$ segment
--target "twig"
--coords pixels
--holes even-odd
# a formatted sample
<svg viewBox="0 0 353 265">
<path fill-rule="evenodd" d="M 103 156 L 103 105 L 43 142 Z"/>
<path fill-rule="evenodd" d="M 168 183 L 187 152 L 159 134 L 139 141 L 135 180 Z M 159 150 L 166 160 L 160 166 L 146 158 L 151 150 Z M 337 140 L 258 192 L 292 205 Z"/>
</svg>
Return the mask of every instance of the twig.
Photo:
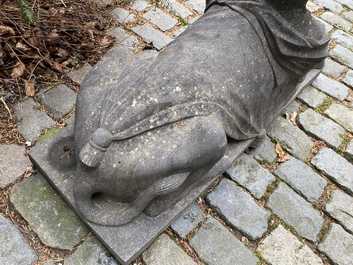
<svg viewBox="0 0 353 265">
<path fill-rule="evenodd" d="M 6 103 L 3 98 L 4 97 L 0 97 L 1 102 L 3 103 L 10 116 L 10 119 L 12 119 L 12 114 Z"/>
</svg>

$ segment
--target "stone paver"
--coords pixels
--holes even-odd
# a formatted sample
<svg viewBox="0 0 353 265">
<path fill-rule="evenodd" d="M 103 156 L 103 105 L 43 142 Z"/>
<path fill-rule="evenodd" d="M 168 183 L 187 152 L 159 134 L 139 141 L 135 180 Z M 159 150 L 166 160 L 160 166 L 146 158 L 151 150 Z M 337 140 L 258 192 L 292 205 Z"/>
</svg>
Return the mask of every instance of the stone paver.
<svg viewBox="0 0 353 265">
<path fill-rule="evenodd" d="M 267 205 L 272 211 L 276 215 L 280 218 L 286 223 L 291 226 L 297 231 L 299 235 L 311 241 L 316 241 L 318 235 L 322 227 L 324 221 L 320 214 L 312 206 L 312 205 L 305 200 L 296 193 L 285 184 L 281 182 L 278 187 L 271 195 L 268 200 Z"/>
<path fill-rule="evenodd" d="M 202 221 L 204 214 L 197 203 L 193 202 L 171 225 L 171 227 L 181 238 L 185 238 L 192 230 L 196 228 L 200 221 Z"/>
<path fill-rule="evenodd" d="M 346 48 L 340 45 L 336 45 L 330 52 L 329 55 L 333 58 L 337 60 L 339 62 L 346 65 L 351 68 L 353 68 L 353 52 Z"/>
<path fill-rule="evenodd" d="M 31 265 L 35 263 L 37 259 L 37 257 L 34 251 L 30 246 L 30 245 L 23 237 L 20 233 L 18 229 L 8 220 L 0 214 L 0 264 L 7 265 Z"/>
<path fill-rule="evenodd" d="M 349 160 L 353 162 L 353 138 L 347 145 L 346 149 L 344 153 L 344 154 L 347 158 Z"/>
<path fill-rule="evenodd" d="M 145 18 L 155 25 L 163 31 L 166 31 L 172 29 L 178 22 L 178 21 L 167 14 L 160 9 L 158 8 L 154 9 L 151 9 L 151 10 L 144 14 L 144 18 Z"/>
<path fill-rule="evenodd" d="M 329 10 L 336 13 L 340 13 L 343 9 L 342 5 L 332 0 L 314 0 L 313 2 L 324 7 Z"/>
<path fill-rule="evenodd" d="M 231 166 L 226 172 L 230 175 L 230 177 L 242 186 L 249 190 L 255 198 L 259 199 L 263 196 L 266 191 L 266 189 L 271 183 L 275 181 L 275 177 L 266 170 L 254 159 L 248 155 L 243 154 L 235 160 Z"/>
<path fill-rule="evenodd" d="M 314 80 L 312 84 L 315 87 L 329 95 L 339 100 L 343 100 L 347 97 L 349 89 L 348 87 L 339 82 L 332 79 L 331 79 L 323 74 L 320 74 L 317 79 Z"/>
<path fill-rule="evenodd" d="M 335 264 L 344 265 L 349 265 L 353 264 L 353 236 L 345 231 L 340 225 L 332 223 L 326 238 L 318 245 L 318 249 L 330 258 Z"/>
<path fill-rule="evenodd" d="M 331 37 L 335 42 L 347 48 L 348 49 L 352 49 L 353 47 L 353 39 L 352 35 L 349 34 L 341 30 L 338 30 L 334 31 Z"/>
<path fill-rule="evenodd" d="M 39 98 L 41 102 L 53 115 L 56 120 L 72 111 L 76 103 L 76 93 L 65 85 L 61 84 L 40 95 Z"/>
<path fill-rule="evenodd" d="M 31 166 L 31 163 L 28 157 L 24 155 L 25 148 L 14 144 L 0 144 L 0 188 L 2 189 L 18 179 L 25 172 L 27 167 Z"/>
<path fill-rule="evenodd" d="M 171 0 L 169 1 L 174 10 L 175 10 L 176 14 L 177 15 L 181 16 L 184 19 L 192 15 L 192 12 L 184 6 L 175 0 Z"/>
<path fill-rule="evenodd" d="M 330 59 L 326 59 L 325 61 L 325 65 L 322 71 L 325 74 L 332 77 L 337 78 L 339 77 L 346 71 L 347 67 L 340 64 Z"/>
<path fill-rule="evenodd" d="M 90 64 L 86 63 L 80 68 L 72 71 L 67 74 L 71 80 L 79 84 L 81 84 L 84 78 L 87 74 L 92 68 L 92 66 Z"/>
<path fill-rule="evenodd" d="M 137 11 L 142 11 L 146 9 L 147 7 L 151 6 L 151 4 L 144 0 L 134 0 L 136 1 L 132 1 L 129 5 L 130 8 Z"/>
<path fill-rule="evenodd" d="M 298 99 L 306 104 L 312 108 L 316 109 L 317 108 L 322 105 L 325 99 L 326 99 L 326 95 L 324 93 L 320 92 L 312 87 L 310 86 L 304 90 L 298 97 Z"/>
<path fill-rule="evenodd" d="M 56 195 L 53 189 L 40 173 L 29 178 L 13 187 L 10 197 L 11 202 L 19 213 L 24 217 L 45 245 L 55 248 L 64 249 L 72 249 L 89 231 L 78 218 L 75 213 L 71 210 L 63 200 Z"/>
<path fill-rule="evenodd" d="M 186 2 L 188 6 L 194 10 L 199 14 L 203 14 L 206 6 L 206 2 L 205 1 L 195 0 L 189 0 Z"/>
<path fill-rule="evenodd" d="M 274 265 L 281 265 L 285 264 L 296 265 L 318 265 L 323 264 L 322 260 L 316 255 L 313 252 L 310 248 L 302 243 L 292 234 L 280 225 L 276 229 L 272 231 L 270 235 L 265 238 L 259 245 L 258 250 L 263 258 L 271 264 Z"/>
<path fill-rule="evenodd" d="M 116 8 L 110 12 L 110 15 L 118 22 L 123 24 L 126 23 L 133 21 L 135 19 L 135 15 L 130 13 L 128 10 L 121 8 Z"/>
<path fill-rule="evenodd" d="M 283 148 L 284 148 L 290 153 L 302 161 L 306 161 L 309 155 L 314 144 L 308 136 L 302 131 L 298 127 L 294 126 L 291 122 L 280 117 L 277 117 L 274 121 L 269 127 L 267 131 L 268 135 L 272 138 L 279 142 Z"/>
<path fill-rule="evenodd" d="M 347 194 L 339 190 L 335 190 L 331 193 L 329 202 L 325 205 L 325 211 L 327 211 L 329 215 L 335 219 L 346 229 L 353 233 L 353 198 Z"/>
<path fill-rule="evenodd" d="M 320 17 L 324 20 L 332 25 L 337 27 L 339 28 L 343 28 L 344 30 L 348 30 L 352 27 L 352 23 L 343 18 L 338 15 L 331 12 L 324 12 Z"/>
<path fill-rule="evenodd" d="M 343 79 L 342 77 L 342 81 L 346 84 L 351 87 L 353 86 L 353 70 L 348 70 L 345 75 Z"/>
<path fill-rule="evenodd" d="M 299 160 L 293 157 L 289 160 L 283 163 L 278 166 L 274 173 L 278 176 L 284 181 L 292 188 L 301 194 L 310 202 L 315 202 L 321 197 L 324 190 L 328 182 L 319 175 L 307 165 Z"/>
<path fill-rule="evenodd" d="M 266 135 L 263 142 L 260 146 L 254 149 L 251 149 L 249 152 L 255 159 L 262 162 L 263 161 L 264 161 L 270 164 L 274 163 L 277 159 L 277 155 L 275 151 L 275 144 L 271 142 L 270 138 Z"/>
<path fill-rule="evenodd" d="M 221 216 L 228 224 L 248 236 L 250 239 L 255 240 L 263 236 L 267 229 L 267 225 L 270 214 L 265 210 L 256 204 L 252 198 L 239 187 L 229 180 L 227 179 L 223 179 L 211 193 L 207 195 L 206 199 L 215 212 Z"/>
<path fill-rule="evenodd" d="M 297 121 L 299 126 L 300 126 L 307 132 L 311 135 L 325 142 L 336 149 L 343 143 L 345 132 L 344 128 L 339 125 L 331 120 L 322 116 L 311 109 L 308 109 L 304 112 L 299 114 Z"/>
<path fill-rule="evenodd" d="M 138 44 L 138 40 L 136 36 L 132 36 L 128 34 L 121 28 L 114 28 L 108 31 L 109 33 L 117 39 L 115 41 L 116 45 L 121 45 L 126 47 L 132 50 L 134 50 L 137 48 Z"/>
<path fill-rule="evenodd" d="M 198 255 L 198 257 L 208 265 L 232 264 L 237 265 L 256 265 L 259 259 L 244 245 L 225 228 L 225 227 L 212 217 L 209 217 L 196 233 L 194 237 L 190 240 L 190 244 L 194 249 Z"/>
<path fill-rule="evenodd" d="M 74 253 L 65 261 L 64 265 L 95 265 L 99 264 L 110 265 L 117 265 L 119 264 L 115 259 L 108 255 L 108 251 L 104 248 L 99 240 L 93 236 L 89 237 L 82 245 L 78 247 Z"/>
<path fill-rule="evenodd" d="M 342 13 L 342 17 L 352 22 L 353 20 L 353 11 L 347 11 L 349 12 L 344 12 Z"/>
<path fill-rule="evenodd" d="M 323 148 L 318 152 L 316 156 L 312 158 L 311 163 L 333 181 L 347 190 L 350 194 L 353 194 L 353 179 L 352 175 L 353 169 L 353 165 L 332 150 L 327 148 Z"/>
<path fill-rule="evenodd" d="M 185 253 L 169 236 L 165 234 L 161 234 L 154 242 L 142 255 L 143 260 L 146 265 L 175 265 L 179 264 L 192 265 L 196 265 L 192 258 Z"/>
<path fill-rule="evenodd" d="M 18 130 L 25 139 L 32 141 L 36 139 L 41 133 L 45 129 L 51 128 L 51 127 L 55 126 L 55 122 L 44 112 L 39 110 L 39 105 L 32 99 L 27 99 L 15 106 L 15 116 L 18 121 Z"/>
<path fill-rule="evenodd" d="M 158 50 L 160 50 L 170 43 L 173 39 L 159 31 L 155 30 L 152 26 L 145 24 L 141 26 L 139 26 L 133 27 L 131 30 L 143 38 L 144 41 L 148 43 L 152 43 L 154 47 Z"/>
<path fill-rule="evenodd" d="M 328 109 L 326 109 L 324 113 L 330 117 L 333 120 L 342 126 L 346 129 L 351 132 L 353 132 L 353 110 L 339 104 L 331 104 Z"/>
<path fill-rule="evenodd" d="M 353 2 L 350 0 L 336 0 L 336 2 L 341 3 L 341 4 L 346 6 L 351 9 L 353 9 Z"/>
</svg>

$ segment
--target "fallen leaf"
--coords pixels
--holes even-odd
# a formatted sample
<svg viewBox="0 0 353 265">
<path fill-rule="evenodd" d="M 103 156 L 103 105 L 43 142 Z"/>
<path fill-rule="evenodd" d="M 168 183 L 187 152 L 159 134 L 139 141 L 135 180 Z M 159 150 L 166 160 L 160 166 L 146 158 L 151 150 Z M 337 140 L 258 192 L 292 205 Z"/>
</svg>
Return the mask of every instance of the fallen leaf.
<svg viewBox="0 0 353 265">
<path fill-rule="evenodd" d="M 26 96 L 31 97 L 33 97 L 35 93 L 34 84 L 31 82 L 27 80 L 24 80 L 25 86 L 25 90 Z"/>
<path fill-rule="evenodd" d="M 14 65 L 16 66 L 12 69 L 11 76 L 12 78 L 16 78 L 21 76 L 24 72 L 25 68 L 25 66 L 22 62 L 18 62 Z"/>
<path fill-rule="evenodd" d="M 0 26 L 0 35 L 3 36 L 1 35 L 6 35 L 15 36 L 15 32 L 11 27 L 5 26 Z"/>
<path fill-rule="evenodd" d="M 106 36 L 102 39 L 100 43 L 100 47 L 103 48 L 108 46 L 115 41 L 115 37 L 111 36 L 112 35 L 108 35 Z"/>
<path fill-rule="evenodd" d="M 277 161 L 280 162 L 284 162 L 290 159 L 292 157 L 289 154 L 284 151 L 279 143 L 277 143 L 275 147 L 275 152 L 277 153 L 278 157 Z"/>
<path fill-rule="evenodd" d="M 32 48 L 27 45 L 20 42 L 19 42 L 15 45 L 15 49 L 16 48 L 21 51 L 26 52 L 32 49 Z"/>
<path fill-rule="evenodd" d="M 68 57 L 68 53 L 69 54 L 67 50 L 60 48 L 59 48 L 56 54 L 58 56 L 62 58 L 64 58 Z"/>
<path fill-rule="evenodd" d="M 296 125 L 296 122 L 297 112 L 291 112 L 289 116 L 289 119 L 292 123 Z"/>
<path fill-rule="evenodd" d="M 346 99 L 347 101 L 352 102 L 353 100 L 353 96 L 349 95 L 348 95 Z"/>
<path fill-rule="evenodd" d="M 56 62 L 55 62 L 51 64 L 51 69 L 57 72 L 62 72 L 62 65 Z"/>
</svg>

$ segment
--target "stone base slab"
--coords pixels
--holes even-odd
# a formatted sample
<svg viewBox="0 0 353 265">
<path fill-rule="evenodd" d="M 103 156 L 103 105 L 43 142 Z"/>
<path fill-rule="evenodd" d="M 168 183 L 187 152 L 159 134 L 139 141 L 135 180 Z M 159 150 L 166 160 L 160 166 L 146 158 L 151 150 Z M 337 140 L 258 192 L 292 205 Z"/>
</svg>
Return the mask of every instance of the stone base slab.
<svg viewBox="0 0 353 265">
<path fill-rule="evenodd" d="M 194 189 L 180 201 L 158 216 L 153 218 L 142 213 L 136 218 L 128 224 L 115 227 L 111 226 L 103 226 L 92 223 L 81 216 L 76 207 L 73 195 L 73 179 L 75 176 L 76 161 L 73 151 L 74 142 L 73 131 L 73 125 L 63 129 L 48 139 L 38 143 L 30 152 L 30 158 L 35 165 L 43 174 L 63 198 L 78 215 L 90 228 L 121 264 L 129 264 L 141 254 L 183 211 L 186 207 L 205 191 L 218 175 L 224 172 L 224 168 L 220 166 L 212 168 L 208 175 L 212 176 L 207 183 Z M 231 162 L 245 150 L 252 140 L 229 143 L 226 160 Z"/>
</svg>

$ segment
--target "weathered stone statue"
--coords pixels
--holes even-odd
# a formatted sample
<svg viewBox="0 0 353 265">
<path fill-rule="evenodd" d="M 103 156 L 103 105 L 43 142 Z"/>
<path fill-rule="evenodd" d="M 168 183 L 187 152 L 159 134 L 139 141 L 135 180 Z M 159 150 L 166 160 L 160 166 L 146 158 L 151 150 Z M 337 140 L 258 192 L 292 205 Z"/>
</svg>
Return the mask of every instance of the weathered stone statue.
<svg viewBox="0 0 353 265">
<path fill-rule="evenodd" d="M 191 189 L 212 179 L 209 172 L 213 168 L 220 172 L 226 170 L 230 165 L 227 159 L 230 143 L 236 144 L 253 138 L 253 146 L 264 136 L 267 126 L 300 91 L 309 82 L 318 74 L 327 55 L 327 39 L 320 24 L 305 9 L 305 0 L 209 0 L 205 14 L 193 24 L 157 57 L 137 64 L 132 63 L 113 81 L 98 80 L 97 70 L 92 71 L 83 82 L 77 101 L 75 132 L 75 148 L 77 164 L 74 188 L 75 203 L 83 217 L 93 223 L 111 226 L 126 224 L 143 212 L 150 216 L 156 216 L 185 196 Z"/>
</svg>

